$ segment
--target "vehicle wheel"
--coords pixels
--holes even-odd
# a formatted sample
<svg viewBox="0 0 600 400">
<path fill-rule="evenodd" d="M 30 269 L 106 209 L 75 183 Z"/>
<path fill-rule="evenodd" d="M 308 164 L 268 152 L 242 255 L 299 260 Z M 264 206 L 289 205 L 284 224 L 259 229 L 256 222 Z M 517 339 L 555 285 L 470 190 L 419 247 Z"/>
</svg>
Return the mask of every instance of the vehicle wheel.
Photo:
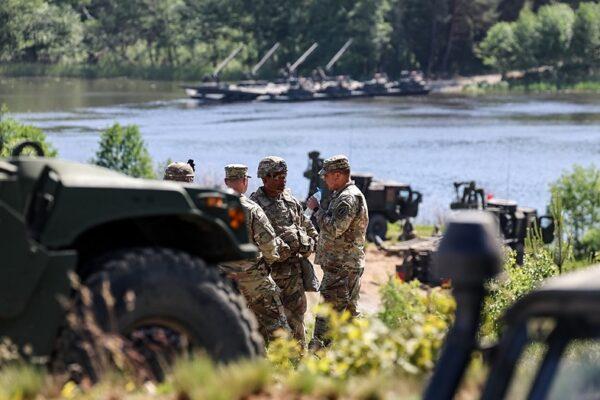
<svg viewBox="0 0 600 400">
<path fill-rule="evenodd" d="M 111 253 L 95 261 L 94 273 L 85 280 L 83 287 L 74 298 L 68 322 L 58 339 L 54 365 L 59 369 L 98 380 L 103 366 L 98 364 L 98 360 L 114 359 L 115 354 L 106 354 L 105 338 L 120 338 L 124 349 L 119 349 L 117 353 L 131 353 L 138 363 L 141 356 L 154 379 L 162 379 L 162 366 L 177 355 L 192 349 L 200 349 L 217 361 L 226 362 L 246 357 L 254 357 L 264 353 L 264 345 L 255 321 L 242 298 L 214 267 L 209 267 L 201 260 L 180 251 L 157 248 L 134 248 Z"/>
<path fill-rule="evenodd" d="M 379 236 L 382 240 L 386 240 L 387 228 L 387 220 L 383 214 L 374 214 L 369 217 L 369 223 L 367 229 L 367 237 L 369 241 L 374 242 L 375 236 Z"/>
</svg>

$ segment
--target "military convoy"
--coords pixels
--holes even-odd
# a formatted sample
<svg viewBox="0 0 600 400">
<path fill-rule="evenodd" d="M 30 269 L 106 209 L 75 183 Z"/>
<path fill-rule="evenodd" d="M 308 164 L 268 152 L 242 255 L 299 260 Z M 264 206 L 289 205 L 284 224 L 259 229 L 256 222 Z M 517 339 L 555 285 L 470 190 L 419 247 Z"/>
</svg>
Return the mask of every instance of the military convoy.
<svg viewBox="0 0 600 400">
<path fill-rule="evenodd" d="M 297 74 L 298 69 L 305 61 L 319 46 L 316 42 L 306 49 L 298 59 L 282 68 L 282 77 L 271 81 L 259 81 L 254 79 L 259 69 L 269 60 L 279 47 L 279 43 L 275 43 L 252 69 L 249 75 L 253 79 L 230 83 L 220 82 L 219 76 L 224 67 L 239 54 L 243 46 L 234 49 L 215 69 L 212 75 L 206 77 L 204 82 L 199 85 L 188 85 L 183 87 L 189 97 L 204 103 L 209 102 L 218 102 L 225 103 L 247 101 L 286 102 L 295 102 L 349 99 L 380 96 L 426 95 L 430 90 L 424 80 L 423 75 L 415 71 L 411 72 L 403 71 L 399 80 L 390 80 L 385 73 L 377 73 L 372 79 L 365 81 L 352 80 L 347 76 L 329 76 L 334 65 L 350 47 L 353 39 L 349 39 L 330 60 L 324 68 L 318 66 L 309 77 L 302 77 Z"/>
<path fill-rule="evenodd" d="M 364 195 L 366 199 L 369 212 L 369 224 L 367 230 L 367 238 L 374 242 L 376 237 L 386 239 L 388 223 L 402 222 L 402 232 L 399 239 L 404 240 L 414 237 L 414 231 L 411 219 L 417 216 L 422 197 L 421 193 L 412 189 L 410 185 L 391 181 L 382 181 L 374 179 L 371 174 L 352 173 L 351 178 Z M 323 181 L 318 175 L 323 163 L 323 159 L 318 151 L 313 151 L 308 154 L 309 158 L 309 163 L 304 175 L 309 181 L 309 187 L 308 198 L 318 190 L 322 192 L 322 203 L 327 201 L 327 188 Z"/>
<path fill-rule="evenodd" d="M 256 322 L 231 284 L 219 274 L 215 264 L 222 261 L 237 260 L 255 256 L 257 248 L 248 242 L 243 211 L 238 197 L 228 192 L 186 184 L 136 179 L 103 168 L 44 157 L 39 144 L 27 143 L 14 149 L 12 157 L 0 159 L 0 252 L 2 259 L 0 270 L 0 335 L 22 349 L 27 349 L 25 356 L 49 358 L 52 365 L 65 367 L 79 365 L 87 375 L 94 376 L 95 372 L 88 351 L 97 342 L 89 332 L 116 334 L 129 340 L 133 347 L 162 338 L 166 347 L 171 343 L 186 343 L 185 348 L 199 348 L 217 360 L 226 361 L 259 355 L 264 351 L 262 340 L 256 329 Z M 39 157 L 22 156 L 25 147 L 32 147 Z M 84 333 L 83 322 L 93 321 L 95 328 Z"/>
</svg>

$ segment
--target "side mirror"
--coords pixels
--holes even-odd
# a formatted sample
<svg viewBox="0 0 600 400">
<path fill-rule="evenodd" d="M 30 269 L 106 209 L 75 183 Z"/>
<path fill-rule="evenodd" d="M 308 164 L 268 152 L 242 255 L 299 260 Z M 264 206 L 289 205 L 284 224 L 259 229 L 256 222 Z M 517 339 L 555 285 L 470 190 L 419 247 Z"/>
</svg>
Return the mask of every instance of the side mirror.
<svg viewBox="0 0 600 400">
<path fill-rule="evenodd" d="M 37 156 L 42 157 L 45 155 L 42 147 L 40 143 L 35 141 L 24 141 L 14 147 L 11 153 L 11 156 L 15 156 L 13 157 L 19 156 L 22 154 L 24 149 L 28 148 L 32 148 L 36 154 Z"/>
<path fill-rule="evenodd" d="M 538 218 L 538 225 L 540 228 L 542 240 L 544 244 L 549 244 L 553 242 L 555 234 L 555 222 L 552 216 L 545 215 Z"/>
</svg>

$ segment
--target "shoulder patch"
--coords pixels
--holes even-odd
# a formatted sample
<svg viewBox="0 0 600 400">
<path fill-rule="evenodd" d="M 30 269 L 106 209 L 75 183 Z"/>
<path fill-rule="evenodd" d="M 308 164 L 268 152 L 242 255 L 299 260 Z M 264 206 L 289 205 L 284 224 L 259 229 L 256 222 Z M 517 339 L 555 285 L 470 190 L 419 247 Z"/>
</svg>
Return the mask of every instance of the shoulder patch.
<svg viewBox="0 0 600 400">
<path fill-rule="evenodd" d="M 345 202 L 340 202 L 336 207 L 334 213 L 335 218 L 343 218 L 347 216 L 350 212 L 350 206 L 349 204 Z"/>
</svg>

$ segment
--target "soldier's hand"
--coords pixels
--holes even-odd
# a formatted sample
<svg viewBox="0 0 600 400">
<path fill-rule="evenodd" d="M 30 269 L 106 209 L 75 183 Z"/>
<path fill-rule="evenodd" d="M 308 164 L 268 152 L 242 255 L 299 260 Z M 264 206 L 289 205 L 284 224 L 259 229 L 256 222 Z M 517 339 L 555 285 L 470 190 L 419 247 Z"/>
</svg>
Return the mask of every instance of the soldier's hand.
<svg viewBox="0 0 600 400">
<path fill-rule="evenodd" d="M 319 203 L 318 202 L 314 196 L 312 196 L 308 198 L 307 203 L 307 208 L 308 208 L 313 210 L 319 207 Z"/>
<path fill-rule="evenodd" d="M 299 239 L 297 234 L 296 231 L 290 230 L 288 230 L 281 234 L 280 237 L 290 248 L 291 252 L 294 253 L 298 252 L 300 245 Z"/>
</svg>

